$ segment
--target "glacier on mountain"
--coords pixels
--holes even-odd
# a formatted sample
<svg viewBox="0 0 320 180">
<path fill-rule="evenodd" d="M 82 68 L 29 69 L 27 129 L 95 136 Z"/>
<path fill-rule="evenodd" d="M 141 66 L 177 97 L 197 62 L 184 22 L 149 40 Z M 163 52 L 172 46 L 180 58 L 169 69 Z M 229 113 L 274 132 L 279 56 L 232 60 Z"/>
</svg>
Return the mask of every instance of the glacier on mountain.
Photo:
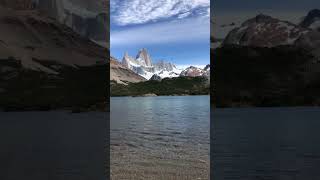
<svg viewBox="0 0 320 180">
<path fill-rule="evenodd" d="M 149 80 L 153 75 L 156 75 L 162 78 L 166 78 L 167 77 L 171 78 L 174 77 L 178 77 L 182 71 L 182 69 L 178 69 L 175 65 L 169 62 L 164 62 L 166 61 L 161 60 L 156 63 L 152 63 L 152 61 L 151 57 L 145 48 L 144 48 L 139 51 L 138 55 L 134 58 L 128 55 L 128 53 L 125 53 L 123 58 L 122 60 L 122 64 L 136 73 L 145 78 Z"/>
</svg>

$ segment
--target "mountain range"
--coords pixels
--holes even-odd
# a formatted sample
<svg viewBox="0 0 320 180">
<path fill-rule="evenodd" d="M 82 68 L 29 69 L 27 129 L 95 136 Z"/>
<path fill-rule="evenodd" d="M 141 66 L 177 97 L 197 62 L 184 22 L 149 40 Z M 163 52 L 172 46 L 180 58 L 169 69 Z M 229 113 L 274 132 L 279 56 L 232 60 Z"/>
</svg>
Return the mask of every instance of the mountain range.
<svg viewBox="0 0 320 180">
<path fill-rule="evenodd" d="M 223 42 L 223 45 L 237 45 L 244 46 L 267 47 L 272 47 L 282 45 L 287 45 L 295 43 L 296 40 L 303 35 L 308 34 L 309 30 L 298 25 L 296 25 L 287 21 L 282 21 L 267 15 L 260 14 L 255 17 L 244 22 L 241 26 L 236 28 L 229 32 Z"/>
<path fill-rule="evenodd" d="M 221 42 L 221 46 L 211 48 L 211 59 L 218 59 L 212 63 L 215 69 L 212 73 L 213 78 L 211 84 L 214 84 L 211 94 L 213 94 L 212 103 L 219 107 L 240 106 L 290 106 L 313 105 L 320 105 L 320 93 L 319 88 L 320 80 L 319 76 L 320 72 L 320 32 L 318 26 L 320 19 L 320 11 L 316 9 L 310 11 L 299 24 L 295 24 L 288 21 L 284 21 L 264 14 L 260 14 L 244 22 L 238 27 L 233 28 Z"/>
<path fill-rule="evenodd" d="M 178 77 L 181 71 L 181 70 L 177 68 L 174 64 L 168 62 L 162 61 L 157 62 L 159 63 L 153 63 L 151 57 L 148 52 L 145 48 L 142 48 L 138 53 L 136 57 L 134 58 L 130 56 L 126 52 L 122 60 L 122 64 L 136 73 L 143 77 L 147 79 L 149 79 L 155 74 L 161 77 L 161 78 L 170 77 Z"/>
<path fill-rule="evenodd" d="M 40 8 L 43 4 L 50 1 L 45 1 L 0 0 L 0 23 L 1 27 L 0 32 L 0 96 L 1 100 L 0 105 L 0 109 L 9 110 L 40 110 L 71 108 L 98 109 L 107 107 L 108 92 L 106 92 L 109 76 L 108 49 L 95 43 L 88 37 L 83 35 L 67 25 L 60 22 L 58 18 L 51 16 L 51 13 Z"/>
<path fill-rule="evenodd" d="M 200 76 L 209 76 L 210 72 L 210 65 L 207 65 L 204 69 L 197 67 L 191 66 L 185 69 L 179 69 L 175 64 L 161 60 L 154 64 L 151 57 L 146 48 L 142 48 L 138 53 L 135 58 L 130 56 L 126 52 L 121 62 L 117 60 L 117 64 L 121 64 L 122 68 L 126 68 L 126 69 L 131 71 L 143 78 L 144 80 L 157 79 L 170 78 L 182 76 L 189 76 L 193 77 Z M 117 77 L 111 76 L 111 79 L 117 81 Z M 111 74 L 113 74 L 113 69 L 111 69 Z M 112 63 L 110 67 L 113 67 Z M 118 75 L 119 78 L 122 75 Z"/>
<path fill-rule="evenodd" d="M 320 14 L 320 10 L 314 9 L 309 12 L 303 19 L 301 23 L 297 24 L 292 23 L 288 21 L 280 20 L 267 15 L 261 14 L 242 23 L 240 27 L 237 27 L 230 31 L 222 42 L 220 46 L 237 45 L 241 46 L 258 47 L 275 47 L 283 45 L 288 45 L 297 46 L 301 48 L 307 49 L 312 51 L 315 56 L 320 57 Z"/>
</svg>

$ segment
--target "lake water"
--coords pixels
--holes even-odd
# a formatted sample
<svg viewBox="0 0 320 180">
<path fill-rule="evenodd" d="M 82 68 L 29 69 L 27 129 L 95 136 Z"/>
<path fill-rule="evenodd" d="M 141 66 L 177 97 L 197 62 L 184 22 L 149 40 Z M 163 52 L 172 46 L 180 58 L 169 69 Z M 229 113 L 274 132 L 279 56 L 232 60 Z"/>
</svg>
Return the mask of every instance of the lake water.
<svg viewBox="0 0 320 180">
<path fill-rule="evenodd" d="M 92 112 L 75 114 L 63 111 L 59 112 L 0 112 L 0 180 L 20 180 L 24 179 L 29 180 L 84 180 L 107 179 L 108 161 L 108 146 L 109 114 Z"/>
<path fill-rule="evenodd" d="M 117 97 L 111 98 L 111 127 L 110 131 L 111 135 L 111 175 L 112 179 L 188 179 L 192 180 L 197 179 L 209 179 L 209 146 L 210 111 L 209 96 L 169 96 L 167 97 Z"/>
<path fill-rule="evenodd" d="M 212 142 L 211 147 L 212 177 L 216 180 L 228 179 L 243 180 L 295 180 L 320 179 L 320 173 L 319 169 L 320 165 L 320 108 L 253 108 L 243 109 L 212 109 L 211 114 L 212 118 L 211 123 Z"/>
</svg>

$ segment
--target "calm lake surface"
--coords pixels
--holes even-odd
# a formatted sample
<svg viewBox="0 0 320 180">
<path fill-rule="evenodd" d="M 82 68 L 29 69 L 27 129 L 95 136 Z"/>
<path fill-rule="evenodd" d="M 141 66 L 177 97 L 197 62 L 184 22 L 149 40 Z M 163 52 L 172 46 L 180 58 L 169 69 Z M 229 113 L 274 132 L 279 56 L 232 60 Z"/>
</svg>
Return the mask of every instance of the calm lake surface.
<svg viewBox="0 0 320 180">
<path fill-rule="evenodd" d="M 210 107 L 209 96 L 169 96 L 167 97 L 117 97 L 111 98 L 111 130 L 111 175 L 112 179 L 190 179 L 209 179 L 209 146 L 210 135 L 209 131 L 210 127 Z"/>
<path fill-rule="evenodd" d="M 83 180 L 108 179 L 106 174 L 108 167 L 108 148 L 109 113 L 100 113 L 94 112 L 74 114 L 62 111 L 55 111 L 51 112 L 0 112 L 0 180 L 7 180 Z"/>
<path fill-rule="evenodd" d="M 212 142 L 211 147 L 212 177 L 216 180 L 228 179 L 243 180 L 297 180 L 320 179 L 320 108 L 245 108 L 243 109 L 212 109 L 211 114 L 212 118 L 211 123 Z"/>
</svg>

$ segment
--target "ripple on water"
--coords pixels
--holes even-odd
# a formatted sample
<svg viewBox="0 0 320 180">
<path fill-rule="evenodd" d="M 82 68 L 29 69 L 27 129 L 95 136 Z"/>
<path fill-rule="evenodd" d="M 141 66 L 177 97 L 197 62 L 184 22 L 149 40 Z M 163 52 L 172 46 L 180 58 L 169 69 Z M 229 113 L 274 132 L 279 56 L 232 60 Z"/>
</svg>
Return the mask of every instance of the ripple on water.
<svg viewBox="0 0 320 180">
<path fill-rule="evenodd" d="M 129 100 L 125 98 L 118 98 L 111 101 L 111 111 L 113 112 L 111 118 L 111 142 L 118 141 L 123 143 L 116 143 L 111 152 L 111 161 L 112 177 L 127 176 L 123 179 L 135 178 L 133 174 L 141 174 L 140 178 L 145 179 L 159 178 L 162 179 L 208 179 L 209 173 L 209 96 L 175 97 L 133 98 Z M 114 127 L 118 131 L 113 131 Z M 130 109 L 134 106 L 134 110 Z"/>
</svg>

